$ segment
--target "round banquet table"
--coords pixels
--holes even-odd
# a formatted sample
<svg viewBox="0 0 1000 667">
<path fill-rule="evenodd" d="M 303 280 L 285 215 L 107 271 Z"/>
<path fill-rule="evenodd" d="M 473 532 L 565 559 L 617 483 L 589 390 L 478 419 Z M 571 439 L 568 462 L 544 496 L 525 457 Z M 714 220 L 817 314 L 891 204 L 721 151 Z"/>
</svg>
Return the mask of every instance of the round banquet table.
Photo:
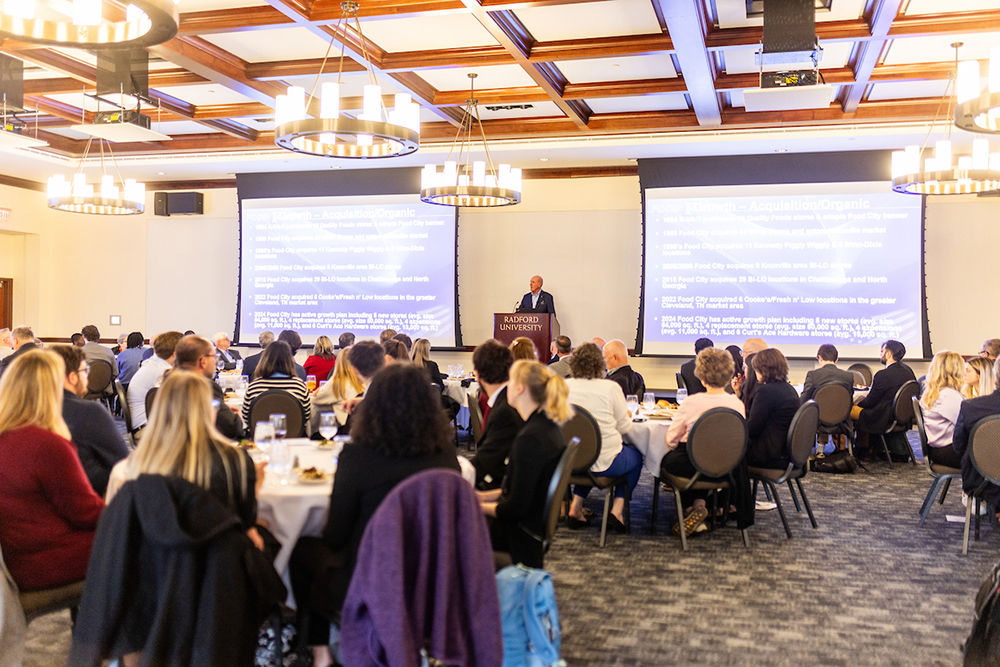
<svg viewBox="0 0 1000 667">
<path fill-rule="evenodd" d="M 477 383 L 473 381 L 468 387 L 463 387 L 460 379 L 449 378 L 444 380 L 444 387 L 443 394 L 449 397 L 458 403 L 460 407 L 456 420 L 459 426 L 465 429 L 469 428 L 468 396 L 475 394 L 479 387 Z"/>
<path fill-rule="evenodd" d="M 666 453 L 665 437 L 671 421 L 662 419 L 650 419 L 640 422 L 633 422 L 629 430 L 623 436 L 624 440 L 634 446 L 644 457 L 643 467 L 655 478 L 660 478 L 660 465 L 663 457 Z"/>
</svg>

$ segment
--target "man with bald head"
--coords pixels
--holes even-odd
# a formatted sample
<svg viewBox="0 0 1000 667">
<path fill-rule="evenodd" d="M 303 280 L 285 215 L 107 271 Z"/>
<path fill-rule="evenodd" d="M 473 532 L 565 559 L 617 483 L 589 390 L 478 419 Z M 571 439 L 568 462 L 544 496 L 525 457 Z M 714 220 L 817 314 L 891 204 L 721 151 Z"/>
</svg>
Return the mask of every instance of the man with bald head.
<svg viewBox="0 0 1000 667">
<path fill-rule="evenodd" d="M 551 294 L 541 289 L 543 284 L 542 276 L 536 275 L 531 278 L 529 283 L 530 291 L 524 295 L 517 309 L 518 312 L 527 312 L 550 313 L 555 315 L 554 299 Z"/>
<path fill-rule="evenodd" d="M 744 342 L 743 347 L 744 373 L 734 378 L 733 384 L 736 395 L 742 400 L 745 406 L 749 407 L 749 404 L 757 388 L 756 374 L 753 370 L 751 364 L 751 359 L 754 354 L 768 348 L 766 342 L 759 338 L 750 338 Z"/>
<path fill-rule="evenodd" d="M 607 370 L 606 377 L 620 385 L 625 396 L 634 394 L 641 400 L 645 390 L 645 385 L 643 377 L 631 368 L 628 361 L 628 353 L 627 348 L 623 341 L 617 339 L 606 343 L 602 350 Z"/>
</svg>

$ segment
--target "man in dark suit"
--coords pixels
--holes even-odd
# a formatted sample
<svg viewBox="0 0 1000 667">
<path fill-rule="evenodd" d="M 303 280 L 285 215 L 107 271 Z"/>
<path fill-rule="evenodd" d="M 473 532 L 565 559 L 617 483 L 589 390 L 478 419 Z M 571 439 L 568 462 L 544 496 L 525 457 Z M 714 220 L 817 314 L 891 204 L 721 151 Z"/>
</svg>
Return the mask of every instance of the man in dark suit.
<svg viewBox="0 0 1000 667">
<path fill-rule="evenodd" d="M 37 347 L 34 342 L 34 335 L 30 327 L 17 327 L 11 331 L 10 336 L 13 346 L 14 352 L 3 359 L 0 363 L 0 376 L 15 361 L 17 357 Z"/>
<path fill-rule="evenodd" d="M 541 276 L 535 275 L 529 280 L 530 291 L 523 296 L 517 311 L 524 311 L 555 314 L 554 300 L 551 294 L 542 290 L 543 280 Z"/>
<path fill-rule="evenodd" d="M 225 404 L 223 390 L 213 379 L 216 373 L 217 352 L 209 340 L 203 337 L 194 335 L 188 335 L 180 339 L 175 347 L 174 362 L 174 368 L 190 371 L 204 376 L 210 381 L 214 399 L 220 401 L 216 416 L 216 427 L 225 437 L 235 440 L 240 440 L 244 434 L 244 427 L 241 417 Z"/>
<path fill-rule="evenodd" d="M 255 370 L 259 362 L 264 350 L 269 344 L 275 340 L 275 335 L 270 331 L 264 331 L 259 334 L 258 339 L 261 350 L 258 354 L 251 355 L 244 359 L 243 370 L 243 374 L 248 376 L 252 381 Z"/>
<path fill-rule="evenodd" d="M 70 431 L 71 439 L 76 448 L 83 469 L 95 493 L 103 497 L 106 492 L 111 470 L 117 462 L 128 456 L 129 450 L 111 415 L 101 402 L 81 399 L 87 392 L 87 379 L 88 367 L 85 354 L 80 347 L 69 345 L 55 345 L 50 349 L 62 357 L 65 367 L 64 394 L 62 415 Z"/>
<path fill-rule="evenodd" d="M 985 481 L 975 468 L 967 453 L 970 444 L 970 434 L 977 423 L 987 417 L 1000 414 L 1000 378 L 995 374 L 1000 368 L 1000 364 L 994 366 L 994 377 L 998 379 L 995 385 L 996 389 L 993 393 L 962 401 L 954 432 L 952 446 L 958 454 L 962 456 L 961 465 L 962 470 L 963 490 L 967 493 L 972 493 Z M 1000 486 L 989 484 L 984 491 L 984 498 L 994 512 L 1000 511 Z"/>
<path fill-rule="evenodd" d="M 893 405 L 896 393 L 906 382 L 916 380 L 914 373 L 902 360 L 905 354 L 905 347 L 900 341 L 888 340 L 882 345 L 881 360 L 886 367 L 874 375 L 871 388 L 867 396 L 852 409 L 851 416 L 856 422 L 857 432 L 867 434 L 884 432 L 891 422 Z M 858 444 L 863 450 L 864 441 Z"/>
<path fill-rule="evenodd" d="M 606 378 L 614 381 L 620 385 L 625 396 L 635 395 L 641 400 L 646 389 L 642 375 L 632 369 L 628 362 L 628 353 L 624 342 L 620 340 L 613 340 L 606 343 L 603 349 L 603 354 L 607 371 Z"/>
<path fill-rule="evenodd" d="M 278 334 L 277 339 L 286 343 L 291 347 L 293 357 L 302 346 L 301 336 L 294 330 L 284 330 Z M 303 366 L 293 360 L 295 375 L 305 382 L 307 375 Z"/>
<path fill-rule="evenodd" d="M 509 378 L 509 370 L 513 363 L 513 356 L 510 349 L 491 338 L 476 348 L 473 355 L 474 374 L 482 392 L 489 396 L 488 403 L 489 409 L 477 447 L 477 452 L 472 462 L 476 470 L 476 489 L 483 490 L 499 488 L 507 469 L 511 445 L 524 423 L 515 409 L 507 403 L 506 389 Z"/>
<path fill-rule="evenodd" d="M 854 376 L 850 371 L 839 369 L 836 365 L 839 355 L 837 348 L 831 344 L 824 344 L 819 347 L 817 354 L 817 360 L 821 365 L 817 368 L 808 372 L 805 378 L 802 392 L 800 396 L 801 402 L 804 403 L 812 398 L 819 387 L 828 384 L 840 384 L 846 387 L 851 394 L 853 394 Z"/>
<path fill-rule="evenodd" d="M 699 379 L 694 374 L 696 359 L 692 359 L 682 365 L 680 371 L 683 381 L 687 390 L 688 396 L 706 391 L 705 387 Z M 695 355 L 707 348 L 714 347 L 713 340 L 706 338 L 699 338 L 695 343 Z"/>
<path fill-rule="evenodd" d="M 230 349 L 231 342 L 228 336 L 225 332 L 218 332 L 213 338 L 218 354 L 219 359 L 223 360 L 223 366 L 221 370 L 229 371 L 237 369 L 237 362 L 242 358 L 238 350 Z"/>
</svg>

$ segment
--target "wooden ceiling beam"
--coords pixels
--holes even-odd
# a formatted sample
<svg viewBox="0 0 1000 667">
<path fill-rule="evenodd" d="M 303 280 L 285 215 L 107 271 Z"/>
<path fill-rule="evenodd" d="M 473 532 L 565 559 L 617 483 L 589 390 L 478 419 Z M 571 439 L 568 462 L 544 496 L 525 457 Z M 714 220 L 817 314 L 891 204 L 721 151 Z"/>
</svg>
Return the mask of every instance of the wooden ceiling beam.
<svg viewBox="0 0 1000 667">
<path fill-rule="evenodd" d="M 885 48 L 888 33 L 900 10 L 903 0 L 876 0 L 869 18 L 871 38 L 861 44 L 853 63 L 854 83 L 845 87 L 841 105 L 845 114 L 854 112 L 863 98 L 865 90 Z"/>
<path fill-rule="evenodd" d="M 685 80 L 680 77 L 668 78 L 622 81 L 614 81 L 572 84 L 567 84 L 562 95 L 567 99 L 603 98 L 681 92 L 686 92 Z"/>
<path fill-rule="evenodd" d="M 24 90 L 25 94 L 46 95 L 80 92 L 84 90 L 92 93 L 95 89 L 95 85 L 87 84 L 70 77 L 59 77 L 61 78 L 29 79 L 24 80 Z M 202 84 L 208 82 L 205 78 L 187 71 L 181 68 L 166 70 L 154 70 L 149 72 L 149 86 L 154 87 L 160 87 Z"/>
<path fill-rule="evenodd" d="M 48 115 L 67 121 L 67 125 L 79 124 L 93 121 L 93 113 L 84 111 L 80 108 L 70 104 L 43 97 L 26 94 L 24 99 L 26 104 Z M 51 123 L 49 124 L 55 127 L 55 124 Z"/>
<path fill-rule="evenodd" d="M 266 117 L 270 119 L 275 114 L 269 106 L 258 103 L 234 103 L 230 104 L 202 105 L 194 107 L 194 119 L 216 119 L 250 117 Z"/>
<path fill-rule="evenodd" d="M 282 13 L 270 6 L 254 6 L 216 10 L 180 13 L 178 35 L 198 35 L 248 31 L 253 30 L 287 27 L 294 22 Z"/>
<path fill-rule="evenodd" d="M 251 63 L 246 63 L 246 74 L 249 79 L 260 81 L 277 80 L 293 76 L 314 76 L 318 73 L 323 62 L 322 58 Z M 323 71 L 328 74 L 334 74 L 341 70 L 346 73 L 363 72 L 366 68 L 350 58 L 344 58 L 343 67 L 339 63 L 339 55 L 329 59 Z"/>
<path fill-rule="evenodd" d="M 717 72 L 714 62 L 707 49 L 706 38 L 709 27 L 703 3 L 699 0 L 654 0 L 658 5 L 675 48 L 675 53 L 695 112 L 701 125 L 711 127 L 721 125 L 721 107 L 715 84 Z"/>
<path fill-rule="evenodd" d="M 569 60 L 603 58 L 628 55 L 638 55 L 674 51 L 674 44 L 668 35 L 660 33 L 640 35 L 618 36 L 581 40 L 566 40 L 535 43 L 530 50 L 529 62 L 546 62 L 560 60 Z"/>
</svg>

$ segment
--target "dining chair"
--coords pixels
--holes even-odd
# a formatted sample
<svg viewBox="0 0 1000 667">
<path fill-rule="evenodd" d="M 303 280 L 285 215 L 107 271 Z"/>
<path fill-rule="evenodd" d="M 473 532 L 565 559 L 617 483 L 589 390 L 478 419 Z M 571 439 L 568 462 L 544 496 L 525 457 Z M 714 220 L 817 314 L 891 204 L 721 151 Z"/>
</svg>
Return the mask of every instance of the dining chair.
<svg viewBox="0 0 1000 667">
<path fill-rule="evenodd" d="M 939 497 L 939 504 L 943 504 L 952 479 L 961 479 L 961 470 L 933 462 L 929 456 L 929 447 L 923 414 L 923 410 L 918 397 L 914 396 L 911 400 L 913 405 L 915 423 L 919 436 L 919 441 L 923 458 L 929 473 L 932 477 L 933 481 L 926 495 L 919 512 L 921 518 L 917 526 L 923 525 L 934 503 L 935 498 Z"/>
<path fill-rule="evenodd" d="M 890 468 L 894 467 L 886 436 L 897 433 L 904 434 L 912 427 L 914 419 L 912 398 L 919 394 L 919 384 L 912 380 L 905 383 L 898 389 L 893 401 L 892 411 L 891 415 L 892 419 L 889 425 L 883 432 L 878 434 L 883 446 Z M 907 454 L 911 463 L 916 466 L 916 461 L 911 448 L 907 442 Z"/>
<path fill-rule="evenodd" d="M 159 387 L 152 387 L 147 393 L 144 399 L 144 401 L 146 412 L 147 424 L 150 419 L 155 400 L 155 397 Z"/>
<path fill-rule="evenodd" d="M 87 393 L 84 397 L 89 400 L 107 400 L 112 389 L 113 370 L 110 363 L 102 359 L 97 359 L 89 362 Z M 109 409 L 113 409 L 113 406 L 109 405 Z"/>
<path fill-rule="evenodd" d="M 765 468 L 750 466 L 748 470 L 753 483 L 752 496 L 755 500 L 758 482 L 770 490 L 770 495 L 777 507 L 787 538 L 791 539 L 792 535 L 778 492 L 778 485 L 786 483 L 797 511 L 801 511 L 792 482 L 795 482 L 813 528 L 819 528 L 801 482 L 807 473 L 809 456 L 813 450 L 815 436 L 819 422 L 819 408 L 816 401 L 810 400 L 800 406 L 793 417 L 787 433 L 786 447 L 791 459 L 784 469 Z M 846 392 L 846 388 L 839 386 Z"/>
<path fill-rule="evenodd" d="M 969 495 L 966 511 L 963 539 L 962 554 L 966 555 L 968 551 L 970 524 L 975 513 L 975 539 L 979 541 L 980 519 L 980 509 L 984 492 L 991 484 L 1000 485 L 1000 415 L 993 415 L 977 422 L 970 433 L 967 454 L 971 463 L 984 479 L 983 483 Z"/>
<path fill-rule="evenodd" d="M 255 398 L 250 405 L 248 431 L 252 434 L 257 423 L 261 421 L 268 421 L 271 414 L 282 414 L 286 416 L 287 438 L 305 437 L 305 421 L 303 408 L 297 399 L 288 392 L 281 389 L 269 389 Z"/>
<path fill-rule="evenodd" d="M 849 451 L 853 456 L 854 441 L 853 432 L 849 419 L 852 406 L 852 396 L 848 388 L 840 384 L 830 383 L 817 388 L 813 398 L 818 408 L 818 426 L 817 433 L 827 435 L 844 435 L 847 442 Z"/>
<path fill-rule="evenodd" d="M 478 401 L 478 397 L 476 393 L 470 392 L 467 395 L 467 404 L 470 414 L 470 425 L 472 430 L 473 440 L 470 447 L 472 451 L 476 451 L 476 444 L 482 436 L 483 428 L 483 416 Z"/>
<path fill-rule="evenodd" d="M 131 411 L 129 407 L 125 390 L 120 381 L 116 378 L 113 382 L 114 391 L 118 402 L 121 407 L 121 412 L 132 450 L 136 447 L 136 435 L 139 429 L 133 427 Z"/>
<path fill-rule="evenodd" d="M 870 387 L 873 379 L 873 373 L 871 368 L 866 364 L 858 362 L 853 364 L 848 367 L 849 371 L 860 373 L 864 381 L 864 387 Z"/>
</svg>

